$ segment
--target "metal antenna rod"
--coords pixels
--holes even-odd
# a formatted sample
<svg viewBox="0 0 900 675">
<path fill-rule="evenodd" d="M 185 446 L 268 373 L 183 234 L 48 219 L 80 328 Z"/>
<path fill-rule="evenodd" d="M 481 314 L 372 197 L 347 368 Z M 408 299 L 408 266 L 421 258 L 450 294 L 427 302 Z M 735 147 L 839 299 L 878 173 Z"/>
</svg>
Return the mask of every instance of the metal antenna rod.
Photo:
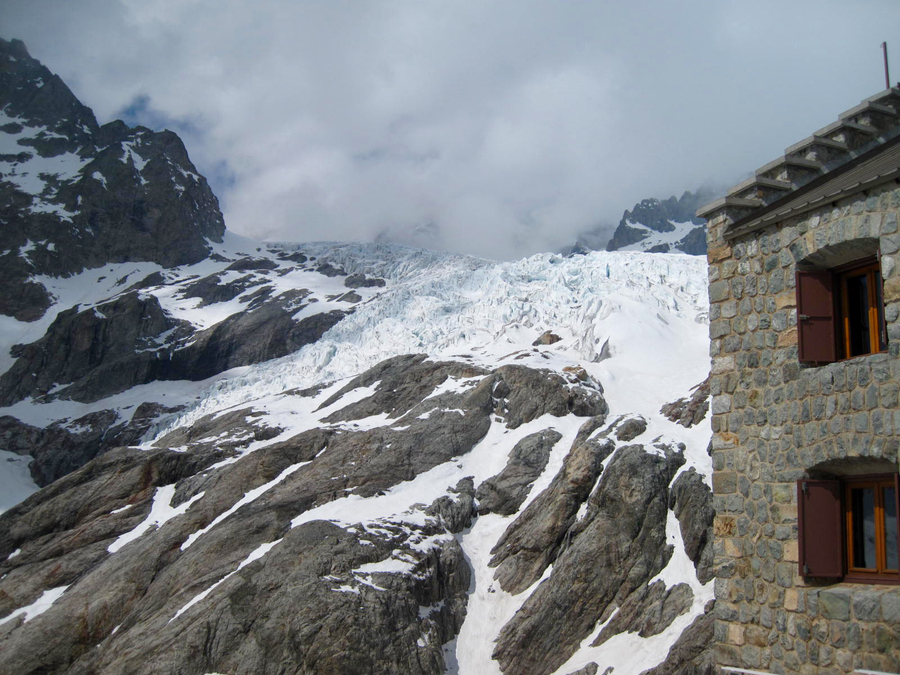
<svg viewBox="0 0 900 675">
<path fill-rule="evenodd" d="M 887 48 L 887 42 L 882 42 L 881 46 L 884 56 L 884 66 L 885 76 L 886 90 L 891 88 L 889 73 L 888 59 Z"/>
</svg>

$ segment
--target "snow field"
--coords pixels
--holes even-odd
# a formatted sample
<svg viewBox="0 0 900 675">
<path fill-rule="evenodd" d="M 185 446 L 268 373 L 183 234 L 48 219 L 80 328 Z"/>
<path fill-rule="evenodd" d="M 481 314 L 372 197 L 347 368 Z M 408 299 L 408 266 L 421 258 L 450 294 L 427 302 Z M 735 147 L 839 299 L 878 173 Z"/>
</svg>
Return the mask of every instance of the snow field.
<svg viewBox="0 0 900 675">
<path fill-rule="evenodd" d="M 671 222 L 675 227 L 674 231 L 666 232 L 658 232 L 641 223 L 629 220 L 627 223 L 630 227 L 644 231 L 649 235 L 647 237 L 635 243 L 621 248 L 620 251 L 646 251 L 653 247 L 663 244 L 668 244 L 673 247 L 693 230 L 698 226 L 689 221 L 683 223 Z"/>
<path fill-rule="evenodd" d="M 547 253 L 512 263 L 500 263 L 385 245 L 319 245 L 302 246 L 304 253 L 345 269 L 348 273 L 363 272 L 385 278 L 389 285 L 322 336 L 321 340 L 290 355 L 261 364 L 239 379 L 218 379 L 189 410 L 173 419 L 168 428 L 190 424 L 208 413 L 290 388 L 300 388 L 357 374 L 389 357 L 412 353 L 426 353 L 435 358 L 466 358 L 472 363 L 493 368 L 506 361 L 557 368 L 587 364 L 598 358 L 604 343 L 617 361 L 595 371 L 605 377 L 655 376 L 660 404 L 671 399 L 671 392 L 687 389 L 705 379 L 708 369 L 706 262 L 689 256 L 597 252 L 568 259 Z M 535 353 L 531 343 L 547 329 L 564 339 Z M 529 351 L 526 361 L 515 358 Z"/>
</svg>

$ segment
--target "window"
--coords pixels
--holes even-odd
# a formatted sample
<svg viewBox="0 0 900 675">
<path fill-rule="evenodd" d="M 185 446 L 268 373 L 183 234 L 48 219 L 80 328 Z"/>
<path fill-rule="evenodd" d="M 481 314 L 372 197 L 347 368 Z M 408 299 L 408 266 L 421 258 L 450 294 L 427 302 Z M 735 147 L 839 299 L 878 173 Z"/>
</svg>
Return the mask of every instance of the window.
<svg viewBox="0 0 900 675">
<path fill-rule="evenodd" d="M 847 549 L 848 572 L 855 575 L 879 575 L 898 572 L 898 546 L 896 485 L 894 479 L 857 479 L 846 482 L 844 499 L 847 534 Z"/>
<path fill-rule="evenodd" d="M 796 281 L 798 316 L 799 359 L 804 362 L 825 363 L 885 351 L 887 347 L 882 292 L 882 277 L 878 257 L 872 257 L 828 270 L 798 270 Z"/>
<path fill-rule="evenodd" d="M 898 512 L 900 508 L 900 474 L 884 474 L 844 477 L 840 479 L 798 481 L 798 505 L 800 574 L 809 577 L 841 578 L 851 581 L 886 583 L 900 583 L 900 542 L 898 538 Z"/>
</svg>

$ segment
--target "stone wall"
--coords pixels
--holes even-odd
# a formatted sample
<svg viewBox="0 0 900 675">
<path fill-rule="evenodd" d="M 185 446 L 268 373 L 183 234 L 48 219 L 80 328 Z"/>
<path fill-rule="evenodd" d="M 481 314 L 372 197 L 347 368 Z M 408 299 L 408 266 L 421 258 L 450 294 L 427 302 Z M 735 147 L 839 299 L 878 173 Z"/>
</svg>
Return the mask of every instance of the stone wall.
<svg viewBox="0 0 900 675">
<path fill-rule="evenodd" d="M 723 235 L 728 221 L 721 211 L 710 221 L 708 230 L 712 375 L 711 379 L 716 543 L 716 644 L 718 664 L 782 673 L 834 674 L 866 669 L 900 673 L 900 587 L 805 580 L 799 573 L 796 481 L 816 464 L 839 457 L 867 457 L 900 461 L 900 287 L 898 215 L 900 211 L 900 185 L 892 183 L 727 242 Z M 878 238 L 880 245 L 889 351 L 821 366 L 800 364 L 798 354 L 795 272 L 798 263 L 823 249 L 862 238 Z"/>
</svg>

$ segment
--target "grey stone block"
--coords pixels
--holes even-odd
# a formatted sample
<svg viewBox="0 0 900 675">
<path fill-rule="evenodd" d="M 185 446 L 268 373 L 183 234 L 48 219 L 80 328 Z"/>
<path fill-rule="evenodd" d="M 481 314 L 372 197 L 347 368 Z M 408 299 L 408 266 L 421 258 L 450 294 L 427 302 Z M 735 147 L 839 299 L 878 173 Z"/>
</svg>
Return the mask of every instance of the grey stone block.
<svg viewBox="0 0 900 675">
<path fill-rule="evenodd" d="M 859 591 L 854 593 L 852 599 L 853 613 L 857 621 L 873 622 L 879 620 L 881 612 L 881 600 L 880 595 L 876 592 L 861 592 Z"/>
<path fill-rule="evenodd" d="M 842 620 L 847 621 L 850 617 L 850 591 L 834 589 L 820 591 L 818 596 L 819 606 L 819 613 L 826 618 Z"/>
<path fill-rule="evenodd" d="M 882 619 L 887 622 L 900 625 L 900 589 L 891 589 L 891 591 L 884 593 L 881 598 L 881 609 Z"/>
</svg>

